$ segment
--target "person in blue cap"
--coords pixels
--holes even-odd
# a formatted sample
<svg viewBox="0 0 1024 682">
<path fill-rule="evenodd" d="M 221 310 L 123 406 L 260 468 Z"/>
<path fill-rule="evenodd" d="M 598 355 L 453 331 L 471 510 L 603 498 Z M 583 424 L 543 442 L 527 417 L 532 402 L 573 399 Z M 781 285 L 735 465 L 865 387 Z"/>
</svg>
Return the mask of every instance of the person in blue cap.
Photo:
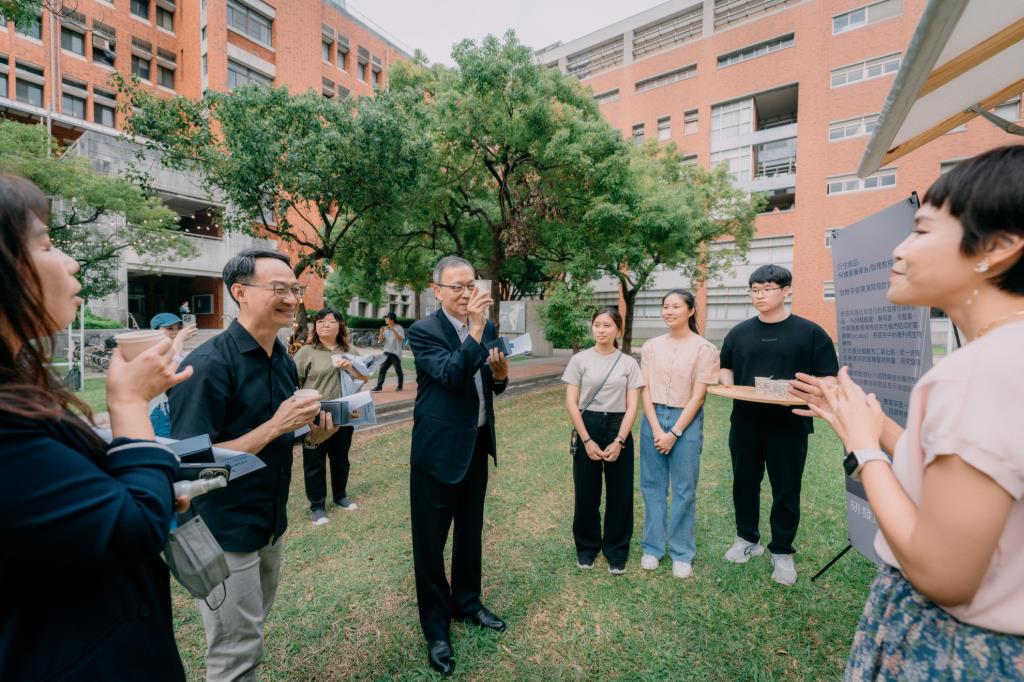
<svg viewBox="0 0 1024 682">
<path fill-rule="evenodd" d="M 179 364 L 184 355 L 183 348 L 185 343 L 196 333 L 195 325 L 184 326 L 181 318 L 173 313 L 163 312 L 154 316 L 150 322 L 151 329 L 161 331 L 172 340 L 174 353 Z M 168 400 L 166 392 L 154 398 L 150 403 L 150 419 L 156 436 L 169 438 L 171 434 L 171 426 Z"/>
</svg>

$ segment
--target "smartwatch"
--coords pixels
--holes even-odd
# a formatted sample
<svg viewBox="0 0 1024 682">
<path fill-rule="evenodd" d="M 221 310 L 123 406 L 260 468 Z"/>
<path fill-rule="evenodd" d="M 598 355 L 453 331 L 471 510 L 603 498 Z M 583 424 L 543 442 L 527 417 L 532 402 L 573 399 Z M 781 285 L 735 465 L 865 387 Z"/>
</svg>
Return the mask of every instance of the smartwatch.
<svg viewBox="0 0 1024 682">
<path fill-rule="evenodd" d="M 860 481 L 860 474 L 864 465 L 870 461 L 883 461 L 891 466 L 891 460 L 881 449 L 859 449 L 848 453 L 844 460 L 844 468 L 847 475 L 856 481 Z"/>
<path fill-rule="evenodd" d="M 681 433 L 683 432 L 679 432 L 673 427 L 669 432 L 677 438 L 681 438 L 683 434 Z"/>
</svg>

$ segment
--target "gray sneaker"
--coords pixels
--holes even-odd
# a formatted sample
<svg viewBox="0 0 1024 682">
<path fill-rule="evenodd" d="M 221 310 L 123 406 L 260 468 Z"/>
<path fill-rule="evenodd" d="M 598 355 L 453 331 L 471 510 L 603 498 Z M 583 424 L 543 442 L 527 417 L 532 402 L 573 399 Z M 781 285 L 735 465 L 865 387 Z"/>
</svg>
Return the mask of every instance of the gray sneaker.
<svg viewBox="0 0 1024 682">
<path fill-rule="evenodd" d="M 753 557 L 759 556 L 764 554 L 765 548 L 758 543 L 753 543 L 736 536 L 732 544 L 725 554 L 725 559 L 732 562 L 740 564 L 748 562 Z"/>
<path fill-rule="evenodd" d="M 337 505 L 343 509 L 347 511 L 353 511 L 358 509 L 358 505 L 346 497 L 344 497 L 337 501 Z"/>
<path fill-rule="evenodd" d="M 323 525 L 329 522 L 330 520 L 327 516 L 325 510 L 319 509 L 315 510 L 312 510 L 311 515 L 312 525 L 317 526 Z"/>
<path fill-rule="evenodd" d="M 770 554 L 773 566 L 772 579 L 778 583 L 787 586 L 793 586 L 797 580 L 797 574 L 792 554 Z"/>
</svg>

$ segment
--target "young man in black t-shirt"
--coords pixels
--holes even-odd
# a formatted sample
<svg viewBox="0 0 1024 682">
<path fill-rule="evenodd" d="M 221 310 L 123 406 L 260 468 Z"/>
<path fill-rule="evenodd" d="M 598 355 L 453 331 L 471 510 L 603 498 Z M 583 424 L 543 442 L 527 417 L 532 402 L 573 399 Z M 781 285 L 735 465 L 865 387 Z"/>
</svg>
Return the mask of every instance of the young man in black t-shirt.
<svg viewBox="0 0 1024 682">
<path fill-rule="evenodd" d="M 790 407 L 736 400 L 733 405 L 729 442 L 734 477 L 733 494 L 737 533 L 724 558 L 741 564 L 765 552 L 759 541 L 760 486 L 767 468 L 773 499 L 770 518 L 772 537 L 768 547 L 773 565 L 772 579 L 789 586 L 796 582 L 797 574 L 792 557 L 794 539 L 798 528 L 801 481 L 807 453 L 808 434 L 813 431 L 812 418 L 793 415 Z M 820 377 L 838 374 L 838 362 L 832 340 L 819 325 L 787 312 L 784 303 L 791 289 L 792 276 L 789 270 L 775 265 L 765 265 L 754 271 L 749 279 L 750 293 L 758 315 L 739 324 L 726 335 L 721 353 L 721 384 L 754 386 L 754 378 L 793 379 L 798 371 Z"/>
</svg>

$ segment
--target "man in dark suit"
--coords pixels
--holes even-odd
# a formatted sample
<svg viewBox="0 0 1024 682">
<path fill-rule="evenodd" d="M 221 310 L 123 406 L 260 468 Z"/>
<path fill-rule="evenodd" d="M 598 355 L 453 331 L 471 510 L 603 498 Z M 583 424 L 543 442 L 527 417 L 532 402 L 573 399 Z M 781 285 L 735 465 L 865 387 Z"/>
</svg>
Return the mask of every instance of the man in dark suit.
<svg viewBox="0 0 1024 682">
<path fill-rule="evenodd" d="M 494 304 L 489 292 L 476 288 L 474 267 L 462 258 L 451 256 L 440 259 L 433 273 L 434 291 L 442 309 L 409 327 L 408 334 L 418 376 L 412 439 L 410 491 L 415 579 L 420 622 L 427 641 L 429 664 L 446 676 L 455 669 L 449 633 L 452 617 L 468 620 L 481 627 L 503 632 L 507 625 L 480 602 L 483 512 L 488 472 L 487 456 L 496 457 L 493 398 L 507 387 L 509 362 L 499 350 L 486 348 L 497 339 L 496 330 L 487 317 L 488 306 Z M 454 526 L 451 584 L 446 579 L 443 552 L 453 520 Z"/>
</svg>

